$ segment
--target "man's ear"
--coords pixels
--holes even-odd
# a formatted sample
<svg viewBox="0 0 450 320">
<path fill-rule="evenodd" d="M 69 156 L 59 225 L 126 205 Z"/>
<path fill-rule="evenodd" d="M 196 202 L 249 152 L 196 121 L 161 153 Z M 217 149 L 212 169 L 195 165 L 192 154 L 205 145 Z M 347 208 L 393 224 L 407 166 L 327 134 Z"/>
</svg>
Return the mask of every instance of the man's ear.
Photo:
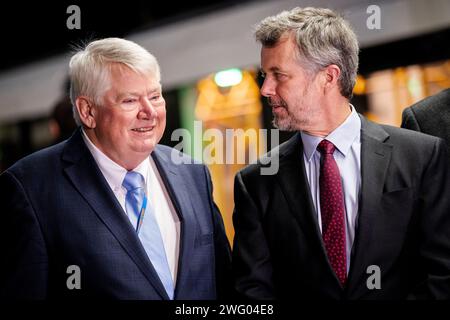
<svg viewBox="0 0 450 320">
<path fill-rule="evenodd" d="M 323 70 L 325 77 L 325 87 L 326 89 L 330 89 L 335 87 L 338 86 L 338 80 L 340 76 L 341 72 L 340 68 L 336 65 L 332 64 L 328 66 Z"/>
<path fill-rule="evenodd" d="M 83 96 L 81 96 L 76 98 L 76 108 L 77 108 L 80 119 L 84 126 L 88 128 L 92 129 L 96 127 L 95 114 L 96 110 L 92 100 L 87 97 Z"/>
</svg>

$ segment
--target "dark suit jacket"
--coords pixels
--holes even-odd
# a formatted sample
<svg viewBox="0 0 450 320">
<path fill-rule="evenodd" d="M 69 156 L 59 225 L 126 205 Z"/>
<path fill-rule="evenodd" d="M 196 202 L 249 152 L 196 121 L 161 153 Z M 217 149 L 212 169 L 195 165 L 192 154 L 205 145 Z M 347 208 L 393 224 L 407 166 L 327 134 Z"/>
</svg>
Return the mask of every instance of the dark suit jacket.
<svg viewBox="0 0 450 320">
<path fill-rule="evenodd" d="M 274 175 L 260 175 L 261 164 L 250 165 L 237 174 L 235 181 L 235 209 L 233 218 L 235 230 L 233 265 L 237 291 L 249 299 L 398 299 L 418 297 L 450 298 L 450 196 L 450 179 L 446 164 L 445 146 L 441 139 L 408 130 L 374 124 L 362 117 L 361 141 L 361 169 L 362 183 L 356 234 L 353 247 L 347 286 L 343 289 L 331 268 L 326 255 L 305 171 L 301 136 L 297 133 L 288 141 L 271 152 L 272 157 L 279 157 L 279 171 Z M 381 273 L 381 289 L 369 289 L 367 281 L 375 272 L 366 269 L 372 265 L 379 266 Z"/>
<path fill-rule="evenodd" d="M 450 167 L 450 88 L 420 101 L 403 111 L 402 120 L 402 127 L 404 128 L 422 132 L 428 134 L 442 138 L 446 141 L 447 148 L 449 151 L 448 164 Z"/>
<path fill-rule="evenodd" d="M 38 152 L 19 161 L 0 176 L 1 216 L 0 242 L 2 259 L 0 266 L 0 296 L 8 298 L 67 298 L 76 297 L 87 298 L 96 297 L 120 299 L 169 299 L 133 228 L 86 146 L 79 130 L 67 141 Z M 151 154 L 157 166 L 181 221 L 178 271 L 174 299 L 215 299 L 227 290 L 231 265 L 231 253 L 220 214 L 212 199 L 212 186 L 206 166 L 195 164 L 175 165 L 171 160 L 171 148 L 158 145 Z M 66 269 L 71 265 L 78 265 L 81 271 L 81 290 L 69 290 L 65 284 L 69 276 Z"/>
</svg>

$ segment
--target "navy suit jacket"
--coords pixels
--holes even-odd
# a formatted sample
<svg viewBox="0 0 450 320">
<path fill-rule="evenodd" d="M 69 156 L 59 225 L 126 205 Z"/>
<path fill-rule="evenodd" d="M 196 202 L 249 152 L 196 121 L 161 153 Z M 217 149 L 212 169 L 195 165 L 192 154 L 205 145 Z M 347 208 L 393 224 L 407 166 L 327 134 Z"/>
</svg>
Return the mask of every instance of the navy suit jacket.
<svg viewBox="0 0 450 320">
<path fill-rule="evenodd" d="M 19 161 L 0 176 L 1 217 L 0 240 L 2 259 L 0 266 L 0 296 L 4 298 L 85 298 L 96 297 L 120 299 L 143 299 L 162 300 L 168 297 L 146 253 L 129 221 L 86 146 L 79 129 L 69 140 L 31 155 Z M 185 164 L 177 165 L 171 161 L 171 148 L 159 145 L 151 153 L 181 221 L 178 269 L 174 299 L 217 299 L 228 292 L 231 253 L 220 214 L 212 199 L 212 185 L 207 168 L 200 164 Z M 81 289 L 68 289 L 66 282 L 71 275 L 66 268 L 72 265 L 79 266 L 81 273 Z"/>
</svg>

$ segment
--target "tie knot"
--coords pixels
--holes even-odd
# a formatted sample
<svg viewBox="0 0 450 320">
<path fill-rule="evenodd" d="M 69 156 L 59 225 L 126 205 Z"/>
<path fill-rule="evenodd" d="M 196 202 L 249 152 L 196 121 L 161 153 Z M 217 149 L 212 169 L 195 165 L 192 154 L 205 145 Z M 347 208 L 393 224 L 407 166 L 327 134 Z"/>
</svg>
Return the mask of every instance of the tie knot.
<svg viewBox="0 0 450 320">
<path fill-rule="evenodd" d="M 318 144 L 317 149 L 322 155 L 327 154 L 333 154 L 335 149 L 335 148 L 334 144 L 329 141 L 324 139 Z"/>
<path fill-rule="evenodd" d="M 128 171 L 126 175 L 122 184 L 124 188 L 128 191 L 131 191 L 140 188 L 144 188 L 145 182 L 144 178 L 140 173 L 132 171 Z"/>
</svg>

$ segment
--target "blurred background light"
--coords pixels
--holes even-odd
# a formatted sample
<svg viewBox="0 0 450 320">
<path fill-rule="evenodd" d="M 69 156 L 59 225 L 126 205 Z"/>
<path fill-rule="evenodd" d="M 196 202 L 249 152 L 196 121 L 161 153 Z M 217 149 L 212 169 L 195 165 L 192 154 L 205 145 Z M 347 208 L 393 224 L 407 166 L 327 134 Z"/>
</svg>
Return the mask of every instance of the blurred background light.
<svg viewBox="0 0 450 320">
<path fill-rule="evenodd" d="M 228 87 L 233 86 L 239 84 L 242 80 L 242 73 L 240 69 L 236 68 L 231 68 L 233 69 L 229 69 L 221 71 L 215 74 L 214 80 L 216 84 L 220 87 Z"/>
</svg>

